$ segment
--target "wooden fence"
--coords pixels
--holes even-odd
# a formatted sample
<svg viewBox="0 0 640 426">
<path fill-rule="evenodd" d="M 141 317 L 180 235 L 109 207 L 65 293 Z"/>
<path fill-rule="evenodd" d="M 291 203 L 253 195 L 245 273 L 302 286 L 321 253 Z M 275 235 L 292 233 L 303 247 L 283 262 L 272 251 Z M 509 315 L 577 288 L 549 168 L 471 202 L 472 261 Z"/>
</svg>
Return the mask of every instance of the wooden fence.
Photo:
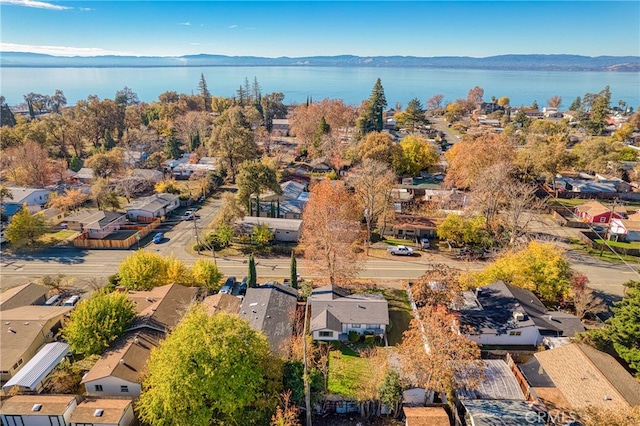
<svg viewBox="0 0 640 426">
<path fill-rule="evenodd" d="M 589 228 L 589 224 L 585 222 L 580 221 L 579 218 L 575 217 L 573 210 L 565 207 L 552 207 L 552 215 L 557 221 L 561 226 L 576 228 Z"/>
<path fill-rule="evenodd" d="M 127 249 L 138 242 L 138 238 L 141 239 L 152 233 L 151 232 L 160 225 L 161 221 L 159 218 L 155 218 L 152 222 L 146 225 L 122 225 L 120 229 L 127 230 L 137 230 L 138 237 L 134 234 L 125 239 L 121 240 L 110 239 L 107 237 L 103 239 L 92 239 L 88 238 L 88 232 L 86 231 L 82 233 L 72 241 L 73 246 L 84 248 L 111 249 Z"/>
</svg>

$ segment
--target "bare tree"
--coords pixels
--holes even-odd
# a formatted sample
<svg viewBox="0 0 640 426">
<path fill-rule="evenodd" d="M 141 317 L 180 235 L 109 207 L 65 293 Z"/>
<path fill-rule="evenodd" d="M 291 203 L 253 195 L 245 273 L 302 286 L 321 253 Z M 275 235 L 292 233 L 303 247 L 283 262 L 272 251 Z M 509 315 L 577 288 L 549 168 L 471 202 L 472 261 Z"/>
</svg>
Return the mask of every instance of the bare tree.
<svg viewBox="0 0 640 426">
<path fill-rule="evenodd" d="M 392 207 L 392 198 L 391 193 L 395 183 L 396 177 L 387 164 L 371 159 L 365 159 L 361 165 L 351 170 L 348 183 L 354 188 L 358 203 L 366 221 L 367 231 L 366 250 L 368 254 L 372 231 L 379 218 L 384 216 Z"/>
<path fill-rule="evenodd" d="M 583 274 L 574 274 L 571 279 L 572 293 L 571 300 L 577 317 L 581 319 L 590 314 L 596 314 L 606 312 L 608 308 L 603 299 L 595 295 L 593 289 L 587 286 L 589 282 L 588 278 Z"/>
<path fill-rule="evenodd" d="M 556 95 L 551 98 L 547 100 L 547 105 L 552 108 L 559 108 L 562 103 L 562 97 Z"/>
</svg>

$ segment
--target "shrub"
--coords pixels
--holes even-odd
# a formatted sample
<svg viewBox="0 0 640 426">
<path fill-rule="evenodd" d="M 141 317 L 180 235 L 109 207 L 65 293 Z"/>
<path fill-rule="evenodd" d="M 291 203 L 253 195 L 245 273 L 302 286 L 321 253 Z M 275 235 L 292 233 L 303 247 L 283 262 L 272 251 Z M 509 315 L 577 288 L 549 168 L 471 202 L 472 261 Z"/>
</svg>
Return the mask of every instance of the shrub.
<svg viewBox="0 0 640 426">
<path fill-rule="evenodd" d="M 349 331 L 348 336 L 348 340 L 353 343 L 358 342 L 360 338 L 360 333 L 356 332 L 358 331 Z"/>
</svg>

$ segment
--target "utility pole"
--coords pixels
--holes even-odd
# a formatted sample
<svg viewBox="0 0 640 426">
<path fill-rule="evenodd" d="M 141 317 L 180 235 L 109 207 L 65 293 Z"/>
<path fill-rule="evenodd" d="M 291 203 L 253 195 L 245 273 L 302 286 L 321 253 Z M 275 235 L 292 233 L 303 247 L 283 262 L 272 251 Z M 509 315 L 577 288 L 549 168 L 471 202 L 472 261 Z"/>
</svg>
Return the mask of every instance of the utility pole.
<svg viewBox="0 0 640 426">
<path fill-rule="evenodd" d="M 601 248 L 600 257 L 602 257 L 605 245 L 606 245 L 606 240 L 609 233 L 609 228 L 606 228 L 602 236 L 602 243 Z M 610 226 L 613 215 L 615 212 L 615 208 L 617 205 L 618 198 L 614 198 L 610 208 L 609 225 Z"/>
<path fill-rule="evenodd" d="M 312 426 L 312 418 L 310 396 L 310 386 L 308 373 L 307 356 L 307 318 L 309 302 L 307 297 L 305 308 L 304 318 L 303 335 L 303 353 L 304 363 L 303 378 L 305 393 L 306 419 L 306 426 Z"/>
<path fill-rule="evenodd" d="M 196 245 L 198 254 L 200 254 L 200 248 L 198 231 L 197 224 L 197 216 L 195 212 L 193 214 L 193 221 L 195 233 L 196 241 Z"/>
</svg>

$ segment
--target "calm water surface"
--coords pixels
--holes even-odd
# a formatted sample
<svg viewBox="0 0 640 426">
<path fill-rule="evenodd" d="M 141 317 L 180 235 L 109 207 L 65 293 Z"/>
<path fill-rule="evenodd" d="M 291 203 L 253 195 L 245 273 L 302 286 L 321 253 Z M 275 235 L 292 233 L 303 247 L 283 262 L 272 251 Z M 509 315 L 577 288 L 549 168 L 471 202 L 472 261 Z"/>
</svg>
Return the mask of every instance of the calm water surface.
<svg viewBox="0 0 640 426">
<path fill-rule="evenodd" d="M 567 108 L 574 99 L 587 93 L 597 93 L 609 84 L 612 95 L 612 104 L 617 105 L 619 99 L 636 109 L 640 104 L 640 73 L 507 71 L 452 69 L 400 68 L 289 67 L 200 67 L 150 68 L 5 68 L 0 69 L 0 91 L 10 106 L 23 102 L 23 95 L 32 92 L 52 95 L 57 88 L 63 91 L 70 106 L 90 95 L 112 99 L 117 91 L 127 86 L 137 93 L 140 100 L 147 102 L 157 100 L 158 95 L 166 91 L 175 91 L 179 93 L 197 93 L 200 74 L 204 74 L 210 92 L 215 96 L 232 96 L 247 77 L 251 83 L 257 77 L 263 93 L 280 92 L 285 93 L 285 104 L 304 103 L 309 95 L 316 101 L 324 98 L 343 99 L 346 104 L 358 105 L 369 96 L 376 79 L 381 78 L 389 106 L 394 106 L 397 101 L 405 105 L 416 96 L 422 103 L 435 94 L 443 94 L 446 102 L 466 97 L 467 92 L 476 85 L 484 88 L 484 100 L 508 96 L 514 106 L 529 105 L 536 101 L 542 107 L 550 97 L 558 95 L 563 98 L 563 107 Z"/>
</svg>

